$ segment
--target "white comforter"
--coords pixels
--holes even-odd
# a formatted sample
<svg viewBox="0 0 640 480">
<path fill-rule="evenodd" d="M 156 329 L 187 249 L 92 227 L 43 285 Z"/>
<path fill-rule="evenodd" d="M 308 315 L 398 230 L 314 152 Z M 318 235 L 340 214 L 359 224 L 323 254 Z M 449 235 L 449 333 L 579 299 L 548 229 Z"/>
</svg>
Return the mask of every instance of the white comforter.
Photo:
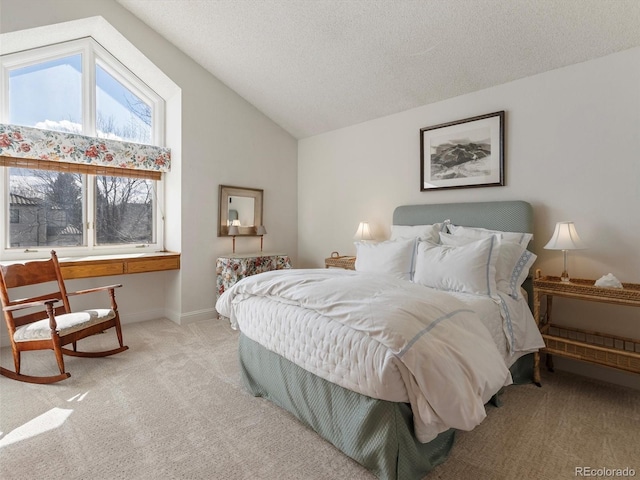
<svg viewBox="0 0 640 480">
<path fill-rule="evenodd" d="M 216 305 L 218 312 L 236 322 L 245 335 L 314 374 L 359 393 L 384 400 L 410 402 L 414 415 L 415 434 L 419 441 L 427 442 L 449 428 L 471 430 L 486 417 L 484 405 L 502 386 L 512 383 L 509 371 L 488 331 L 473 311 L 451 295 L 385 275 L 329 269 L 298 269 L 269 272 L 243 279 L 222 295 Z"/>
</svg>

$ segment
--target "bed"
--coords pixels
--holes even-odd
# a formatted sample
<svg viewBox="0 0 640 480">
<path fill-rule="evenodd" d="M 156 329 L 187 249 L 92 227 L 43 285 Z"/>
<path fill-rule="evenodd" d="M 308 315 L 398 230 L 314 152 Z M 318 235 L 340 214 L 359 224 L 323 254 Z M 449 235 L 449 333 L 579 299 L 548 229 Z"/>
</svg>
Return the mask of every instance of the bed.
<svg viewBox="0 0 640 480">
<path fill-rule="evenodd" d="M 356 271 L 315 269 L 269 272 L 243 280 L 222 295 L 216 305 L 218 312 L 240 326 L 239 357 L 244 383 L 252 394 L 266 398 L 288 411 L 350 457 L 382 479 L 419 479 L 445 460 L 454 442 L 456 429 L 471 430 L 487 415 L 483 406 L 509 384 L 531 381 L 532 353 L 543 346 L 520 285 L 536 255 L 521 252 L 519 278 L 504 288 L 513 288 L 513 296 L 500 293 L 489 279 L 489 273 L 475 275 L 482 286 L 464 285 L 461 292 L 448 272 L 462 270 L 468 283 L 466 269 L 473 270 L 475 259 L 467 266 L 470 250 L 481 251 L 495 270 L 497 254 L 508 248 L 495 246 L 520 242 L 518 233 L 531 234 L 533 222 L 532 207 L 523 201 L 400 206 L 393 213 L 392 239 L 382 244 L 359 244 Z M 485 295 L 467 292 L 464 288 L 484 288 L 484 276 L 494 289 Z M 419 237 L 422 226 L 430 226 L 426 233 L 441 232 L 431 239 Z M 430 259 L 441 258 L 444 251 L 446 263 L 436 264 Z M 414 252 L 408 265 L 404 259 L 409 248 Z M 386 321 L 394 326 L 388 331 Z"/>
</svg>

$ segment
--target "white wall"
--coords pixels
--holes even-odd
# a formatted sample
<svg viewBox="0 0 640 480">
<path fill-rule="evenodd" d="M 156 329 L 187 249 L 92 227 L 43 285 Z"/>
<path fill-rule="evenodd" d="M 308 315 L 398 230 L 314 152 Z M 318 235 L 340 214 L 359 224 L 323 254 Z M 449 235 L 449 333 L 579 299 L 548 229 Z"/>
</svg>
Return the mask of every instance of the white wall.
<svg viewBox="0 0 640 480">
<path fill-rule="evenodd" d="M 535 266 L 547 274 L 559 275 L 562 267 L 562 253 L 542 249 L 550 237 L 557 221 L 572 220 L 589 249 L 569 253 L 569 273 L 576 278 L 596 278 L 611 272 L 623 281 L 640 284 L 640 47 L 597 59 L 302 140 L 298 144 L 298 173 L 299 266 L 322 266 L 323 259 L 333 250 L 354 255 L 353 237 L 359 221 L 369 221 L 378 240 L 388 238 L 393 210 L 397 205 L 521 199 L 533 204 L 535 215 L 535 234 L 532 249 L 540 256 Z M 502 187 L 478 188 L 420 192 L 419 128 L 488 113 L 506 109 L 506 185 Z M 640 338 L 640 309 L 556 300 L 555 312 L 565 323 Z M 638 378 L 604 368 L 587 366 L 558 359 L 557 365 L 614 381 L 639 385 Z"/>
<path fill-rule="evenodd" d="M 215 289 L 215 261 L 218 256 L 231 251 L 231 239 L 217 238 L 218 184 L 225 184 L 264 189 L 264 222 L 269 232 L 264 240 L 266 249 L 287 252 L 296 263 L 297 253 L 296 233 L 297 229 L 297 144 L 294 138 L 113 0 L 0 0 L 0 34 L 100 15 L 104 18 L 170 78 L 181 90 L 181 112 L 169 111 L 170 116 L 181 116 L 182 126 L 179 136 L 168 124 L 168 139 L 177 160 L 170 175 L 166 209 L 168 249 L 179 249 L 181 255 L 181 271 L 132 275 L 82 281 L 91 284 L 121 282 L 126 287 L 117 293 L 123 322 L 158 318 L 160 312 L 178 322 L 214 317 Z M 259 250 L 259 238 L 237 238 L 237 251 L 243 252 Z M 171 139 L 181 136 L 181 142 L 171 144 Z"/>
</svg>

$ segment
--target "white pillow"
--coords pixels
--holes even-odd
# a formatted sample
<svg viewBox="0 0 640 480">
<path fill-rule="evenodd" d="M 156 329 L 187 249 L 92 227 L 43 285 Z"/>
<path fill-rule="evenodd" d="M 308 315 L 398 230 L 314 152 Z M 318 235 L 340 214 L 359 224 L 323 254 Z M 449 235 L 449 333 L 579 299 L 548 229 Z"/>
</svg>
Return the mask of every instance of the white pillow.
<svg viewBox="0 0 640 480">
<path fill-rule="evenodd" d="M 498 261 L 496 265 L 497 272 L 496 279 L 498 290 L 507 294 L 515 299 L 523 298 L 521 287 L 528 275 L 531 268 L 537 257 L 537 256 L 520 245 L 513 243 L 503 241 L 500 245 L 500 251 Z"/>
<path fill-rule="evenodd" d="M 412 280 L 416 240 L 411 238 L 410 240 L 403 240 L 389 241 L 378 243 L 355 242 L 357 254 L 356 255 L 355 267 L 356 271 L 380 273 L 389 273 L 398 278 L 408 280 Z"/>
<path fill-rule="evenodd" d="M 417 239 L 421 241 L 431 241 L 435 243 L 439 243 L 439 232 L 445 230 L 445 224 L 440 223 L 429 225 L 417 225 L 413 226 L 395 225 L 391 225 L 391 231 L 390 240 L 411 239 Z"/>
<path fill-rule="evenodd" d="M 528 274 L 530 269 L 537 257 L 519 244 L 505 240 L 496 235 L 498 242 L 498 258 L 496 264 L 496 285 L 498 290 L 509 295 L 515 299 L 522 297 L 521 286 Z M 442 244 L 457 246 L 467 244 L 478 240 L 471 237 L 449 234 L 442 232 L 440 236 Z"/>
<path fill-rule="evenodd" d="M 532 233 L 513 232 L 509 232 L 485 229 L 483 228 L 459 226 L 450 224 L 448 226 L 448 231 L 454 235 L 462 235 L 477 239 L 486 238 L 492 235 L 499 235 L 501 239 L 517 243 L 526 248 L 533 237 Z"/>
<path fill-rule="evenodd" d="M 445 290 L 497 297 L 496 274 L 497 248 L 497 239 L 493 236 L 460 246 L 438 245 L 427 242 L 418 243 L 414 278 L 414 282 L 430 287 Z"/>
</svg>

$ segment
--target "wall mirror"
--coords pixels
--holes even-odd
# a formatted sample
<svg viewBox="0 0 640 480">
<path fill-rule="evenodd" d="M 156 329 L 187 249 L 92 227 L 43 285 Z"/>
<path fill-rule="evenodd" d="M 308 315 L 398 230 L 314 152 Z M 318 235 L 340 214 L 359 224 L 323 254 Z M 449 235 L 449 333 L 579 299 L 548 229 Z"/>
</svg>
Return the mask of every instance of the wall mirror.
<svg viewBox="0 0 640 480">
<path fill-rule="evenodd" d="M 262 224 L 263 202 L 263 189 L 258 189 L 221 185 L 219 186 L 219 209 L 218 236 L 228 236 L 229 226 L 234 225 L 238 226 L 239 232 L 237 236 L 257 236 L 257 227 Z"/>
</svg>

